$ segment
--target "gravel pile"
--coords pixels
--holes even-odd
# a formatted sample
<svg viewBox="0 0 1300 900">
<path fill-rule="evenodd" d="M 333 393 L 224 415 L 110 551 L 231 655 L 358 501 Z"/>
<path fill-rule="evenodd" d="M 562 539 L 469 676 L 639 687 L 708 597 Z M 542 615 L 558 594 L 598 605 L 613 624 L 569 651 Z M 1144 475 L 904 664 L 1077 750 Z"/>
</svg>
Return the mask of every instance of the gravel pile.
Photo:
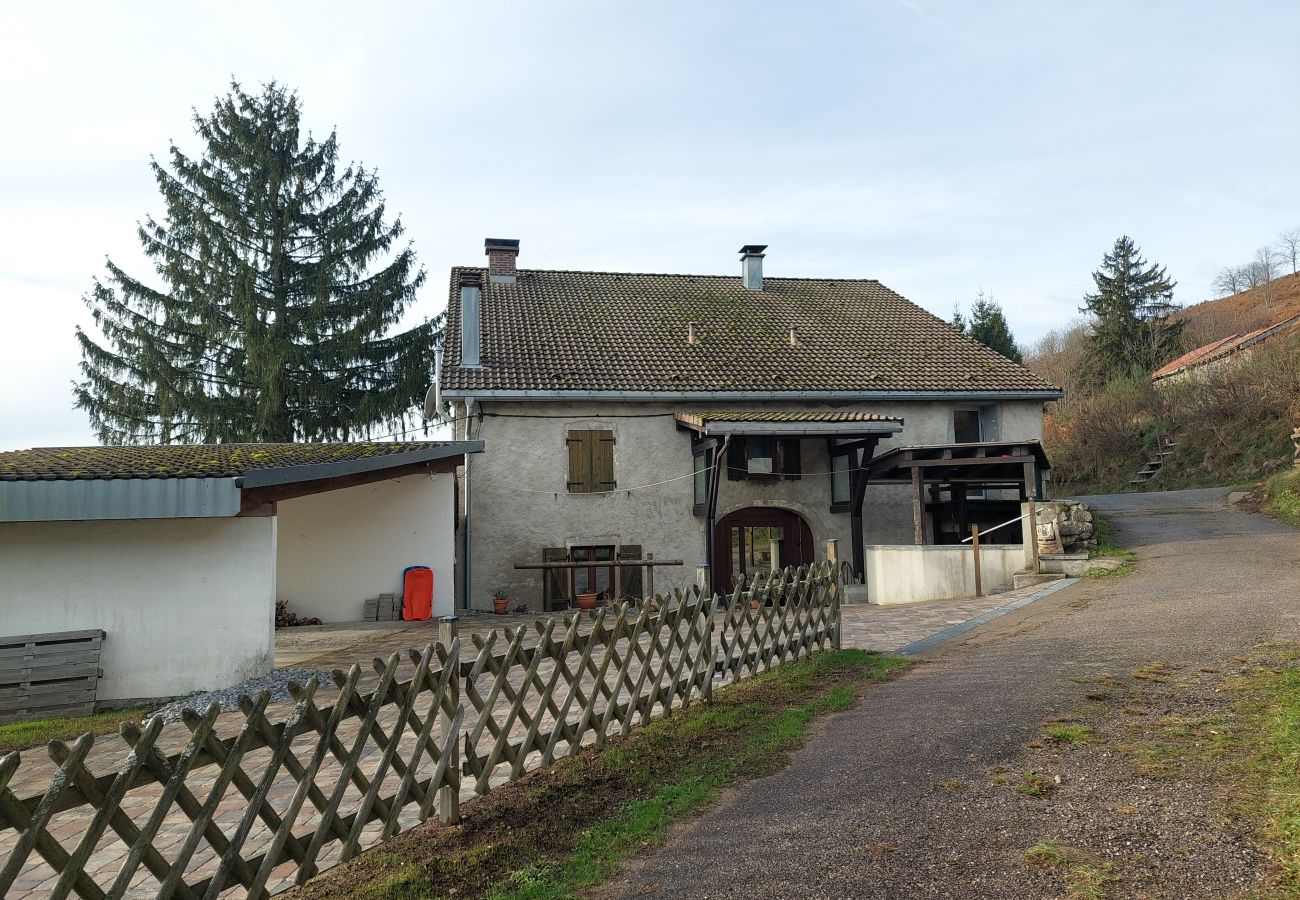
<svg viewBox="0 0 1300 900">
<path fill-rule="evenodd" d="M 322 684 L 332 684 L 331 673 L 327 670 L 312 670 L 296 668 L 273 670 L 266 675 L 252 678 L 225 689 L 194 694 L 169 703 L 149 716 L 161 716 L 166 724 L 181 722 L 183 710 L 190 709 L 201 714 L 214 702 L 219 703 L 223 712 L 238 709 L 238 698 L 243 693 L 255 698 L 262 690 L 270 690 L 272 702 L 291 699 L 288 687 L 292 681 L 304 685 L 314 676 L 318 677 Z"/>
</svg>

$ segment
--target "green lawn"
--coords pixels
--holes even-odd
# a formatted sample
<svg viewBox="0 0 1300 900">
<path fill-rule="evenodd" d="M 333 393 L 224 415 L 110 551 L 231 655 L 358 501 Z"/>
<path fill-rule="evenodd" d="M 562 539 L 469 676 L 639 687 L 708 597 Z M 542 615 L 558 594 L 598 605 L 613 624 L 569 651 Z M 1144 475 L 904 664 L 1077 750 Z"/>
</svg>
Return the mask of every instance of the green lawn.
<svg viewBox="0 0 1300 900">
<path fill-rule="evenodd" d="M 97 735 L 116 732 L 121 722 L 129 720 L 138 722 L 151 711 L 151 707 L 132 707 L 88 715 L 64 717 L 0 724 L 0 753 L 42 746 L 55 739 L 70 741 L 89 731 Z"/>
<path fill-rule="evenodd" d="M 705 807 L 726 787 L 781 770 L 817 716 L 855 705 L 869 685 L 889 678 L 907 666 L 907 660 L 854 650 L 821 653 L 717 691 L 711 704 L 698 703 L 610 741 L 603 749 L 584 751 L 467 805 L 464 824 L 457 828 L 419 827 L 311 881 L 299 896 L 379 898 L 489 897 L 495 900 L 570 897 L 610 876 L 621 860 L 658 844 L 670 824 Z"/>
<path fill-rule="evenodd" d="M 1271 477 L 1265 484 L 1264 490 L 1265 498 L 1261 510 L 1267 514 L 1294 527 L 1300 528 L 1300 468 Z"/>
</svg>

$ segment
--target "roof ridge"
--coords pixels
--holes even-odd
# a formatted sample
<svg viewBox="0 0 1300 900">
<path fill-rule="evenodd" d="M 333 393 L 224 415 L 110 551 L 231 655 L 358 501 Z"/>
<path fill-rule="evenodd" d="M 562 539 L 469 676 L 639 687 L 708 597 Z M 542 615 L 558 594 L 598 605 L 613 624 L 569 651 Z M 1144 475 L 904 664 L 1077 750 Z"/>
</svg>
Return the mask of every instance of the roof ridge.
<svg viewBox="0 0 1300 900">
<path fill-rule="evenodd" d="M 648 272 L 596 270 L 518 268 L 515 273 L 522 274 L 534 273 L 539 274 L 595 275 L 690 278 L 725 279 L 741 281 L 743 276 L 735 275 L 670 272 Z M 882 284 L 879 280 L 874 278 L 846 278 L 799 276 L 771 276 L 765 275 L 763 281 L 802 281 Z M 463 271 L 469 270 L 484 272 L 488 270 L 486 266 L 475 266 L 455 265 L 453 269 Z"/>
</svg>

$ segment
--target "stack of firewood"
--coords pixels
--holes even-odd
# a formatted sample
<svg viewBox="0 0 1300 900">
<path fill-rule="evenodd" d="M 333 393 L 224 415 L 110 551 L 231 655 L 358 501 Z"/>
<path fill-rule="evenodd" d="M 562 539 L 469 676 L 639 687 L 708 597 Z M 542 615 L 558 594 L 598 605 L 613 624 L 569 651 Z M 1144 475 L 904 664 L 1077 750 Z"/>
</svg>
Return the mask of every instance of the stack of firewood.
<svg viewBox="0 0 1300 900">
<path fill-rule="evenodd" d="M 275 611 L 275 628 L 310 625 L 322 625 L 321 619 L 314 617 L 301 617 L 287 609 L 287 601 L 277 601 Z"/>
</svg>

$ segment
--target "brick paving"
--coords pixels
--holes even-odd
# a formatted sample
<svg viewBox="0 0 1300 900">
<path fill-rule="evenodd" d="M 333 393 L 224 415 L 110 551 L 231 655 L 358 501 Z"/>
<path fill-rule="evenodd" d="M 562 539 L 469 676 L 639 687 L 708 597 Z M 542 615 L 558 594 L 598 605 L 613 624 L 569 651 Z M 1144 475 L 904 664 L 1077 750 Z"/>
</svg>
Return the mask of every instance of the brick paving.
<svg viewBox="0 0 1300 900">
<path fill-rule="evenodd" d="M 413 667 L 404 651 L 436 641 L 437 623 L 362 623 L 287 630 L 278 636 L 276 666 L 318 669 L 345 668 L 356 662 L 362 666 L 362 690 L 372 690 L 379 679 L 370 662 L 396 652 L 402 655 L 401 677 L 410 677 Z M 846 605 L 843 610 L 843 646 L 889 652 L 983 614 L 1031 591 L 974 599 L 899 606 Z M 56 768 L 41 748 L 24 752 L 24 763 L 9 786 L 20 798 L 41 792 Z M 473 636 L 505 626 L 515 627 L 536 621 L 536 616 L 469 615 L 459 621 L 464 658 L 474 654 Z M 127 847 L 109 830 L 99 842 L 84 868 L 102 883 L 120 869 Z M 55 879 L 51 869 L 33 852 L 8 897 L 33 898 L 48 895 Z M 172 809 L 153 843 L 169 862 L 175 860 L 191 823 L 178 808 Z M 96 775 L 114 771 L 129 750 L 118 736 L 99 737 L 85 764 Z M 92 814 L 83 809 L 56 814 L 48 830 L 70 851 Z M 214 818 L 229 834 L 243 815 L 246 805 L 241 793 L 229 788 Z M 213 872 L 219 860 L 203 841 L 189 863 L 187 881 Z M 140 826 L 152 810 L 154 797 L 148 789 L 134 790 L 124 811 Z M 156 745 L 167 754 L 178 752 L 188 741 L 191 733 L 182 723 L 165 727 Z M 287 775 L 273 785 L 268 800 L 278 813 L 287 809 L 296 783 Z M 197 797 L 205 797 L 219 769 L 211 766 L 191 774 L 185 782 Z M 158 882 L 142 866 L 132 881 L 128 897 L 152 897 Z M 257 818 L 244 850 L 246 857 L 271 840 L 270 830 Z M 243 716 L 237 712 L 221 715 L 216 730 L 224 737 L 234 735 L 243 723 Z M 287 888 L 295 871 L 294 863 L 286 863 L 271 876 L 272 890 Z M 293 742 L 293 753 L 301 759 L 308 758 L 316 738 L 315 732 L 306 732 Z M 246 755 L 244 769 L 253 774 L 268 762 L 270 750 L 264 749 Z M 320 814 L 308 803 L 299 818 L 295 832 L 316 826 Z M 381 750 L 371 741 L 359 765 L 368 772 L 377 767 Z M 291 701 L 269 705 L 266 716 L 273 721 L 286 717 L 293 705 Z M 341 845 L 333 842 L 320 854 L 321 869 L 336 863 Z M 362 846 L 377 844 L 383 824 L 375 821 L 363 831 Z M 330 783 L 340 764 L 332 758 L 320 769 L 319 783 Z M 338 692 L 331 683 L 317 690 L 317 705 L 332 703 Z M 339 729 L 345 745 L 355 736 L 359 723 L 354 718 Z M 0 858 L 13 846 L 15 832 L 0 832 Z M 380 724 L 388 730 L 395 724 L 396 710 L 389 706 L 380 717 Z M 401 817 L 402 828 L 415 824 L 419 812 L 413 805 Z M 359 800 L 360 792 L 350 786 L 342 804 L 345 809 Z M 473 779 L 463 779 L 462 800 L 471 799 Z M 508 773 L 492 777 L 494 786 L 508 781 Z M 234 886 L 223 896 L 241 896 L 242 889 Z M 583 743 L 595 740 L 592 732 Z"/>
</svg>

